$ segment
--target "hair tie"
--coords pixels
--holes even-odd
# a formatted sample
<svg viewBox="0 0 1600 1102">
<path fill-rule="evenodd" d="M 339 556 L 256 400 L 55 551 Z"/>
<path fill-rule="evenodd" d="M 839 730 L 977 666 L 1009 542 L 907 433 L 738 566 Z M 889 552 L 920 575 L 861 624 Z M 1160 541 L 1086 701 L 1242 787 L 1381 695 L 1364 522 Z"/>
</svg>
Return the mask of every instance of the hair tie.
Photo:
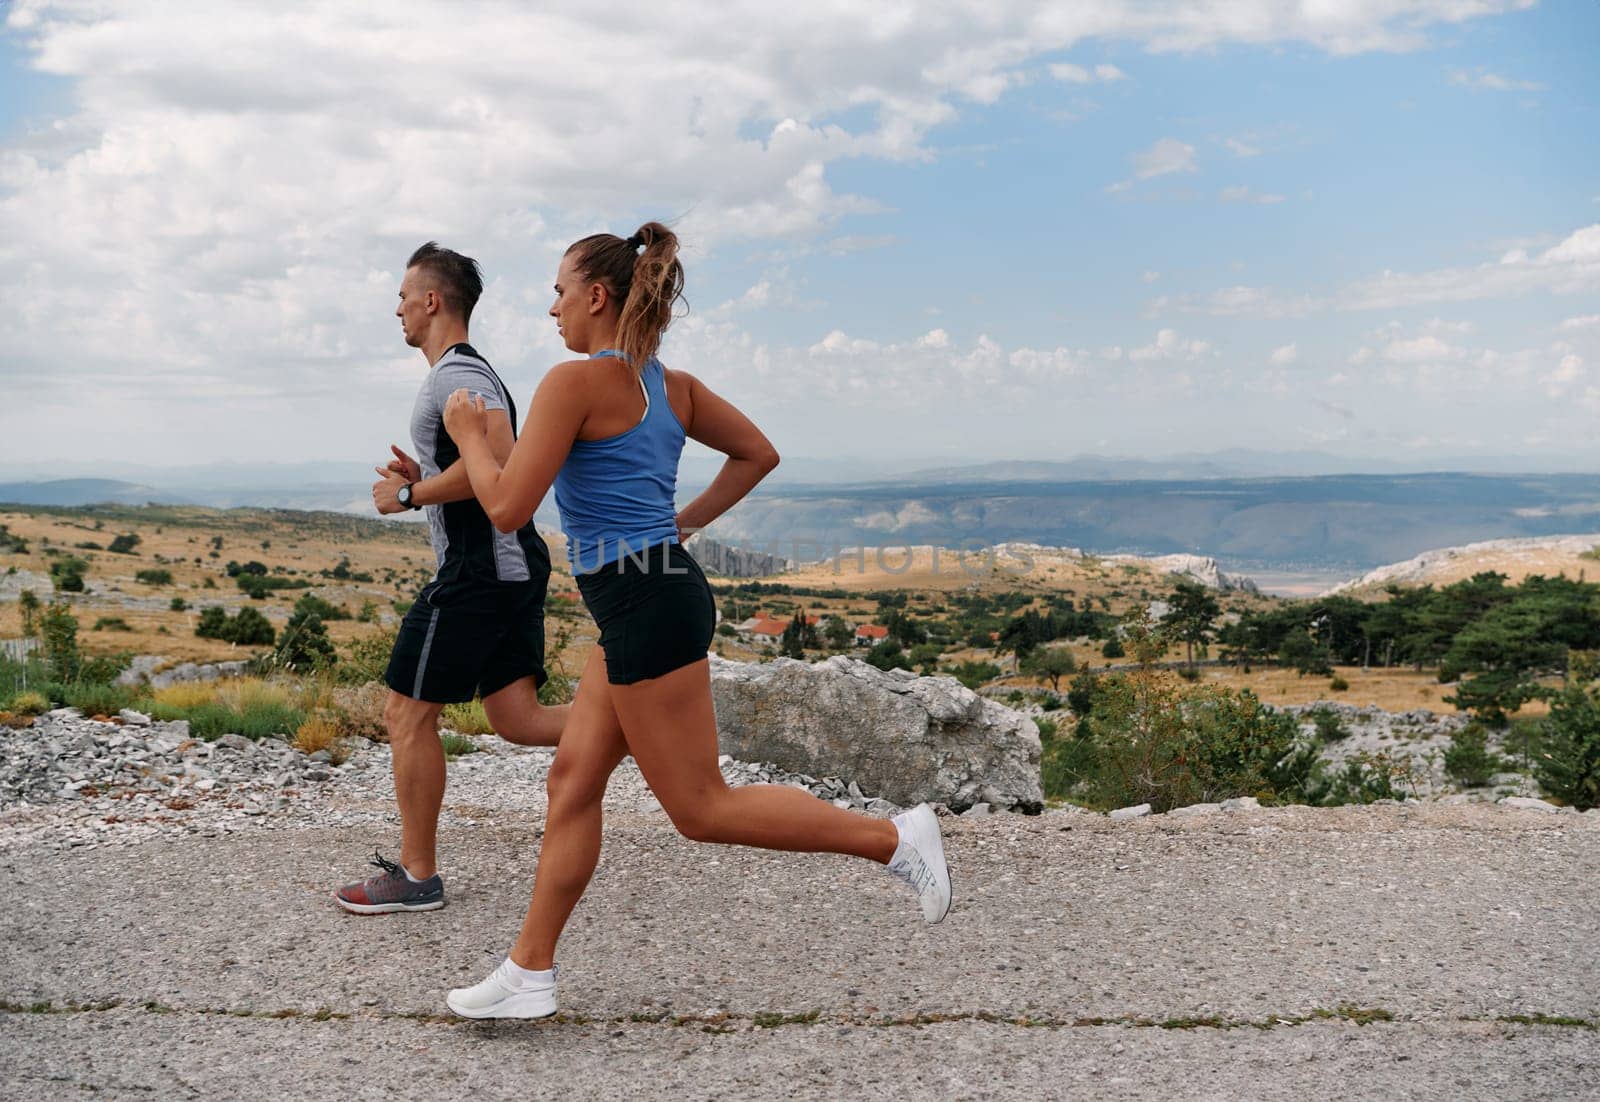
<svg viewBox="0 0 1600 1102">
<path fill-rule="evenodd" d="M 632 249 L 636 249 L 645 244 L 643 237 L 640 234 L 636 233 L 625 240 L 625 244 Z"/>
</svg>

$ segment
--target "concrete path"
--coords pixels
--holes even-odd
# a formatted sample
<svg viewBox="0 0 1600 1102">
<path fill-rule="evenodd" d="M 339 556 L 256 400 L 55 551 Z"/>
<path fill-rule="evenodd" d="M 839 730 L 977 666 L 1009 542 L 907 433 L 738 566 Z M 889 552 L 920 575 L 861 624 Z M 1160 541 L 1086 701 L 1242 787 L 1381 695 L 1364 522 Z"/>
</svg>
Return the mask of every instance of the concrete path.
<svg viewBox="0 0 1600 1102">
<path fill-rule="evenodd" d="M 328 899 L 380 837 L 345 825 L 56 853 L 17 850 L 0 857 L 7 897 L 0 915 L 0 1097 L 9 1098 L 485 1098 L 1600 1098 L 1600 819 L 1473 806 L 1269 810 L 1117 823 L 1086 814 L 945 821 L 958 901 L 946 924 L 924 928 L 908 893 L 871 866 L 843 859 L 704 847 L 681 840 L 660 813 L 612 813 L 602 867 L 561 948 L 563 1014 L 545 1023 L 460 1023 L 445 1012 L 443 991 L 483 976 L 512 939 L 531 881 L 540 817 L 528 811 L 471 809 L 478 824 L 448 831 L 449 907 L 437 913 L 360 919 L 338 913 Z"/>
</svg>

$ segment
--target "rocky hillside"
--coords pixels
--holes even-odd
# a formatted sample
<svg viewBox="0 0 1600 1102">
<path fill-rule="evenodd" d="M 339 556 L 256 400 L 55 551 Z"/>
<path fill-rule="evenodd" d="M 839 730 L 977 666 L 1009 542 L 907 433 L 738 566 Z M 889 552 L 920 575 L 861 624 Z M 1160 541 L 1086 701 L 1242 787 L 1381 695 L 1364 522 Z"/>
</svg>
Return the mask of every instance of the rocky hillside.
<svg viewBox="0 0 1600 1102">
<path fill-rule="evenodd" d="M 1426 551 L 1408 560 L 1383 566 L 1328 590 L 1326 595 L 1345 593 L 1358 596 L 1380 592 L 1388 585 L 1445 585 L 1487 570 L 1506 574 L 1512 585 L 1531 575 L 1552 576 L 1563 573 L 1576 577 L 1588 569 L 1600 573 L 1600 562 L 1586 557 L 1600 546 L 1600 533 L 1492 540 Z"/>
</svg>

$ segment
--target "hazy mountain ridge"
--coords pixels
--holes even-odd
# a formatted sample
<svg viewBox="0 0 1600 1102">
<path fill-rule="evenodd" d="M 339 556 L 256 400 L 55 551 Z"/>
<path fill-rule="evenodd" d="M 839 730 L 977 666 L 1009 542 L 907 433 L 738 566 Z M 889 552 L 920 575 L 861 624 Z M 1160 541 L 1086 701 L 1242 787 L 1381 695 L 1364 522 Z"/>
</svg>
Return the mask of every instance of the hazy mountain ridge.
<svg viewBox="0 0 1600 1102">
<path fill-rule="evenodd" d="M 1188 554 L 1214 558 L 1231 572 L 1302 566 L 1358 574 L 1429 551 L 1495 539 L 1555 536 L 1600 526 L 1600 476 L 1585 474 L 1488 475 L 1451 473 L 1338 475 L 1313 477 L 1072 480 L 988 478 L 1000 468 L 968 469 L 968 480 L 924 482 L 910 476 L 877 482 L 766 484 L 715 524 L 707 537 L 750 551 L 802 562 L 827 557 L 841 547 L 931 544 L 957 548 L 1021 542 L 1145 556 Z M 110 479 L 0 484 L 0 500 L 45 504 L 185 502 L 225 508 L 246 505 L 371 514 L 366 481 L 317 485 L 257 476 L 265 486 L 177 490 Z M 693 495 L 695 485 L 686 477 L 680 484 L 680 501 Z M 556 520 L 548 501 L 537 517 L 548 525 Z"/>
</svg>

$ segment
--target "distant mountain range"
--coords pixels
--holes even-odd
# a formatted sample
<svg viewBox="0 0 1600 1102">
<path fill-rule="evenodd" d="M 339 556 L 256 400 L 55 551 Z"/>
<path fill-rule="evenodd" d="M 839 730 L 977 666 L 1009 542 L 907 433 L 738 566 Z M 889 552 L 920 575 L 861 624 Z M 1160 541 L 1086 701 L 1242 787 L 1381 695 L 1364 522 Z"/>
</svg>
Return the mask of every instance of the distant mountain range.
<svg viewBox="0 0 1600 1102">
<path fill-rule="evenodd" d="M 1300 477 L 1161 476 L 1159 472 L 1182 469 L 1232 470 L 1261 458 L 1256 452 L 1150 461 L 1079 458 L 1058 463 L 1018 462 L 912 470 L 874 481 L 771 481 L 717 523 L 708 535 L 728 544 L 802 561 L 826 557 L 840 547 L 921 545 L 975 546 L 1014 541 L 1077 547 L 1093 553 L 1192 554 L 1214 557 L 1230 571 L 1309 568 L 1357 573 L 1430 550 L 1490 539 L 1589 532 L 1600 526 L 1600 474 L 1357 473 Z M 103 502 L 260 506 L 362 513 L 370 511 L 371 468 L 342 468 L 333 480 L 327 465 L 303 464 L 296 467 L 213 469 L 209 485 L 195 470 L 167 480 L 82 479 L 0 483 L 0 502 L 72 506 Z M 711 478 L 718 464 L 704 457 L 686 457 L 678 496 L 684 501 Z M 543 525 L 557 524 L 549 501 L 536 516 Z"/>
</svg>

